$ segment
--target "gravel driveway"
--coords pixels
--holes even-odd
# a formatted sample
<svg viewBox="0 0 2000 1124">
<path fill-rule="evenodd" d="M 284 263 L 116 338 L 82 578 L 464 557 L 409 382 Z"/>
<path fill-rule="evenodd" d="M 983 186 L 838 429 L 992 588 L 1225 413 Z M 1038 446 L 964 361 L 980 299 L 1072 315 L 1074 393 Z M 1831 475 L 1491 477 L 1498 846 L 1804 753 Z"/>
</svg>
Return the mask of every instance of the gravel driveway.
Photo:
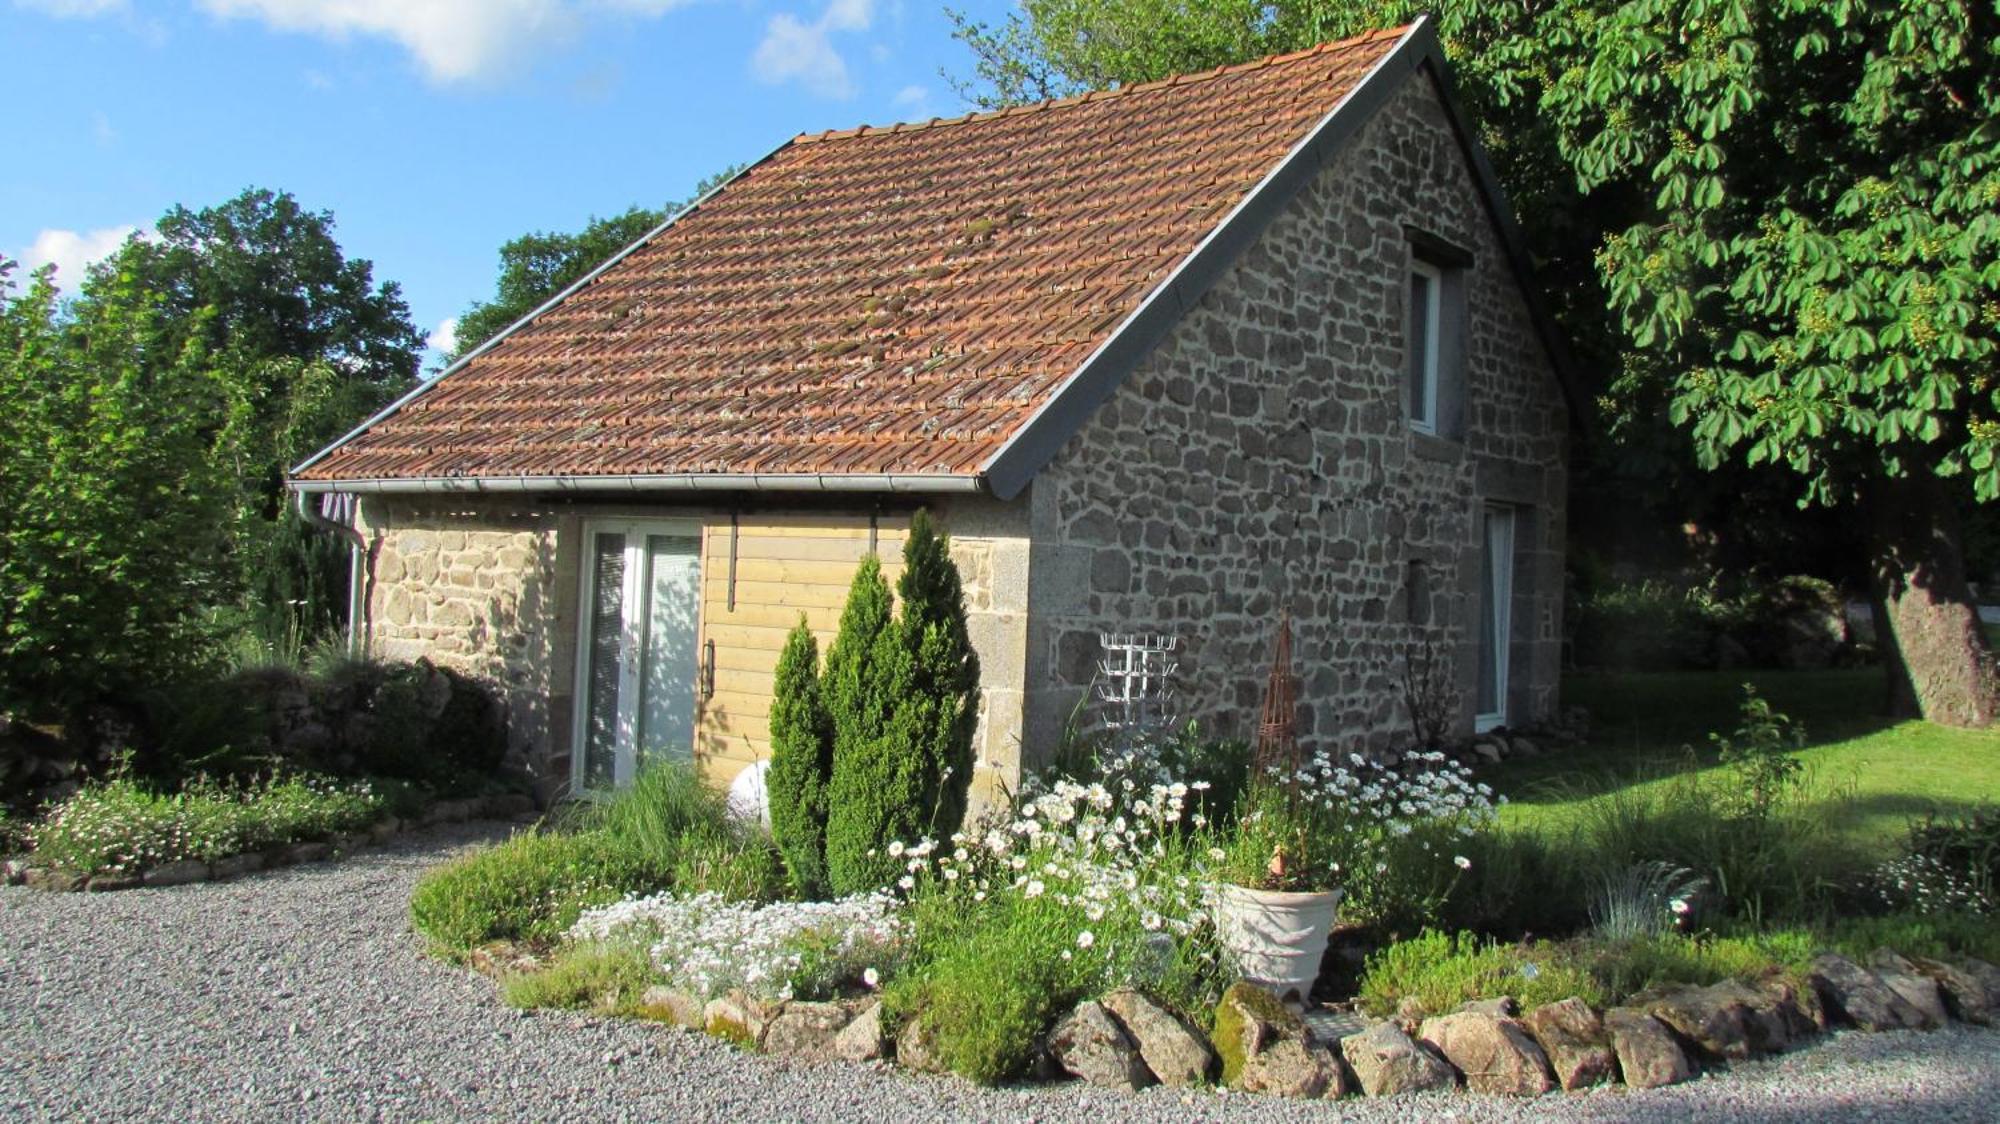
<svg viewBox="0 0 2000 1124">
<path fill-rule="evenodd" d="M 1320 1103 L 1164 1091 L 1130 1099 L 1080 1087 L 984 1091 L 955 1080 L 912 1078 L 868 1067 L 811 1065 L 751 1056 L 685 1031 L 560 1014 L 523 1015 L 498 1005 L 488 980 L 425 959 L 407 926 L 405 904 L 415 877 L 451 851 L 505 829 L 466 824 L 416 836 L 342 863 L 301 867 L 228 883 L 94 895 L 55 895 L 0 888 L 0 1118 L 36 1120 L 627 1120 L 675 1118 L 861 1121 L 964 1119 L 1106 1120 L 1111 1119 L 1515 1120 L 1892 1118 L 1898 1121 L 1993 1120 L 2000 1111 L 2000 1032 L 1959 1029 L 1931 1034 L 1841 1035 L 1817 1047 L 1671 1089 L 1638 1094 L 1617 1090 L 1517 1104 L 1470 1096 Z"/>
</svg>

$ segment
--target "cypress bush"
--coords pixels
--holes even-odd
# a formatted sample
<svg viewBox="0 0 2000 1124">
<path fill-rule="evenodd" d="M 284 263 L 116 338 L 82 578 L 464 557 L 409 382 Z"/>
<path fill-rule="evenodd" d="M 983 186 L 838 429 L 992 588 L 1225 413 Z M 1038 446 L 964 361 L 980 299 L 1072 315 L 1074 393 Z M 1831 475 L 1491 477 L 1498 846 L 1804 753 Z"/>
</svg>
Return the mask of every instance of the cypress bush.
<svg viewBox="0 0 2000 1124">
<path fill-rule="evenodd" d="M 824 692 L 834 731 L 827 818 L 827 866 L 831 888 L 837 895 L 862 892 L 888 885 L 901 873 L 901 861 L 886 854 L 888 842 L 948 837 L 962 822 L 971 767 L 971 740 L 976 717 L 978 666 L 967 637 L 962 586 L 945 537 L 936 534 L 926 513 L 918 512 L 905 545 L 901 616 L 891 620 L 889 591 L 876 559 L 865 560 L 851 590 L 838 637 L 829 652 Z"/>
<path fill-rule="evenodd" d="M 904 551 L 905 566 L 898 582 L 901 605 L 897 628 L 907 660 L 907 689 L 894 696 L 888 736 L 917 763 L 923 788 L 917 807 L 925 816 L 917 833 L 943 840 L 957 830 L 962 822 L 973 764 L 972 743 L 977 717 L 979 663 L 969 641 L 963 591 L 959 571 L 948 555 L 949 539 L 935 533 L 926 512 L 917 512 Z"/>
<path fill-rule="evenodd" d="M 796 892 L 811 899 L 823 896 L 827 885 L 826 858 L 827 800 L 833 761 L 833 738 L 830 720 L 822 699 L 815 640 L 803 617 L 789 636 L 777 664 L 770 717 L 771 761 L 766 780 L 772 833 Z"/>
<path fill-rule="evenodd" d="M 822 690 L 833 733 L 832 770 L 827 799 L 826 863 L 829 886 L 836 895 L 863 892 L 884 885 L 883 871 L 894 866 L 880 851 L 891 809 L 902 794 L 892 791 L 884 735 L 885 721 L 893 695 L 894 645 L 885 647 L 881 638 L 891 634 L 891 594 L 877 558 L 871 555 L 863 561 L 850 588 L 837 636 L 829 648 Z"/>
</svg>

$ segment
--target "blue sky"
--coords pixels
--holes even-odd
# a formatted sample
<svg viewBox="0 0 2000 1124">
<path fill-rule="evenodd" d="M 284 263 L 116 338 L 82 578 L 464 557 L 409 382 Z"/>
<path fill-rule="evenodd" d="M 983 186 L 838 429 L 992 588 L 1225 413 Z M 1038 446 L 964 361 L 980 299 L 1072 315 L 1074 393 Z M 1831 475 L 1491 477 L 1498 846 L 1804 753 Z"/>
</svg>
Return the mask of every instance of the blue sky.
<svg viewBox="0 0 2000 1124">
<path fill-rule="evenodd" d="M 590 217 L 684 198 L 704 175 L 759 157 L 797 133 L 955 114 L 966 109 L 939 72 L 969 73 L 971 56 L 951 38 L 942 0 L 0 0 L 0 50 L 16 97 L 0 122 L 0 151 L 10 155 L 0 186 L 0 254 L 33 265 L 56 260 L 61 281 L 175 204 L 197 207 L 220 202 L 251 185 L 291 191 L 308 208 L 333 211 L 345 252 L 372 260 L 377 278 L 400 282 L 419 327 L 434 331 L 492 288 L 500 243 L 525 231 L 577 229 Z M 991 21 L 1003 16 L 1009 0 L 957 0 L 951 6 Z"/>
</svg>

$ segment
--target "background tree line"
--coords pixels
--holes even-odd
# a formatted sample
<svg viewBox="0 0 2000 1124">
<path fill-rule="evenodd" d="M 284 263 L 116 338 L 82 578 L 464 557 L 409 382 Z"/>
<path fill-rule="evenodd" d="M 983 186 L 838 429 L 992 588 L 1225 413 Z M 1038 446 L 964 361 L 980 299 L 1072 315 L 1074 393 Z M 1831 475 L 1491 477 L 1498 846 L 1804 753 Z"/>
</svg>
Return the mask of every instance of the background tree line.
<svg viewBox="0 0 2000 1124">
<path fill-rule="evenodd" d="M 1804 556 L 1821 575 L 1868 587 L 1877 604 L 1898 707 L 1950 723 L 1987 724 L 1995 713 L 1990 668 L 1966 578 L 1965 539 L 1995 541 L 1990 503 L 2000 491 L 1995 364 L 2000 308 L 2000 18 L 1989 3 L 1879 0 L 1433 0 L 1027 0 L 998 27 L 957 18 L 974 67 L 961 92 L 989 106 L 1205 69 L 1399 23 L 1430 6 L 1459 88 L 1529 235 L 1542 279 L 1596 393 L 1577 467 L 1572 523 L 1579 541 L 1619 544 L 1629 533 L 1704 519 L 1733 565 Z M 334 242 L 332 216 L 255 189 L 203 211 L 175 208 L 62 297 L 48 275 L 0 278 L 0 587 L 0 714 L 49 713 L 213 657 L 230 635 L 273 653 L 327 634 L 346 596 L 340 545 L 308 533 L 282 501 L 282 471 L 412 384 L 423 343 L 398 289 Z M 532 233 L 504 244 L 495 293 L 460 318 L 457 354 L 471 350 L 679 209 L 672 205 L 593 219 L 576 233 Z"/>
<path fill-rule="evenodd" d="M 1911 4 L 1893 0 L 1276 0 L 1027 0 L 998 27 L 954 16 L 976 66 L 961 92 L 989 107 L 1219 66 L 1401 23 L 1430 9 L 1462 95 L 1527 231 L 1557 311 L 1596 385 L 1598 415 L 1585 428 L 1610 438 L 1581 449 L 1575 526 L 1615 533 L 1638 495 L 1655 526 L 1712 514 L 1737 563 L 1804 550 L 1824 576 L 1865 585 L 1874 597 L 1895 708 L 1953 724 L 1988 725 L 1996 706 L 1986 644 L 1965 577 L 1965 517 L 1990 541 L 1988 504 L 2000 494 L 2000 370 L 2000 13 L 1979 0 Z"/>
</svg>

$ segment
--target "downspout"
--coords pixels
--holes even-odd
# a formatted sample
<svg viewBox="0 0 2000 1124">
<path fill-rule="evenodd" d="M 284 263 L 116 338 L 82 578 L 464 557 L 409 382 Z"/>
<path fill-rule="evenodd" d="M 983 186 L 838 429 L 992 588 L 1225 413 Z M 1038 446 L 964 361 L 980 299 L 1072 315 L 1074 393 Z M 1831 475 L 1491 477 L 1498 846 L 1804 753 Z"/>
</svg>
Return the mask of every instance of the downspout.
<svg viewBox="0 0 2000 1124">
<path fill-rule="evenodd" d="M 331 533 L 348 542 L 350 549 L 350 579 L 347 627 L 347 648 L 350 655 L 358 657 L 365 654 L 372 636 L 372 622 L 369 618 L 370 600 L 365 580 L 372 574 L 367 540 L 357 528 L 328 519 L 318 508 L 317 494 L 298 491 L 295 495 L 298 513 L 310 526 Z M 358 524 L 360 516 L 360 496 L 354 498 L 354 516 Z"/>
</svg>

